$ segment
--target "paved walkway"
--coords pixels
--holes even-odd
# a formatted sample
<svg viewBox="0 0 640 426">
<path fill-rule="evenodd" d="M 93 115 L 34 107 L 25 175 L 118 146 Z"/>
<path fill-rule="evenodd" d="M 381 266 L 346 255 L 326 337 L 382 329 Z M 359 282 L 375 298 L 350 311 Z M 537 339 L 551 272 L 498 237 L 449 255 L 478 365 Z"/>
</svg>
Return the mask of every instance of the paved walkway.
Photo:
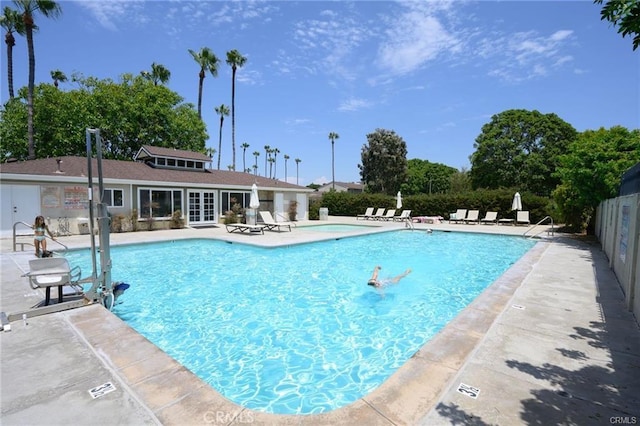
<svg viewBox="0 0 640 426">
<path fill-rule="evenodd" d="M 134 424 L 325 424 L 436 425 L 603 424 L 640 422 L 640 330 L 635 318 L 623 308 L 621 289 L 597 243 L 560 237 L 538 244 L 432 340 L 421 349 L 381 387 L 350 406 L 321 415 L 301 416 L 277 416 L 251 411 L 230 403 L 102 307 L 96 305 L 12 322 L 10 332 L 0 332 L 1 425 Z M 11 253 L 11 240 L 0 240 L 1 277 L 0 282 L 0 310 L 11 314 L 40 302 L 44 294 L 31 289 L 21 274 L 26 271 L 31 252 Z M 112 244 L 182 238 L 209 237 L 262 245 L 286 244 L 316 240 L 319 234 L 300 227 L 288 232 L 261 235 L 227 234 L 223 227 L 203 230 L 157 231 L 112 235 Z M 507 226 L 419 225 L 415 228 L 423 229 L 522 234 L 525 228 Z M 88 246 L 88 236 L 63 237 L 63 242 L 71 247 Z M 106 385 L 105 389 L 114 391 L 94 399 L 88 391 Z M 353 219 L 331 218 L 342 222 L 355 223 Z M 330 234 L 323 234 L 321 238 L 336 238 Z M 399 227 L 390 222 L 382 227 Z"/>
</svg>

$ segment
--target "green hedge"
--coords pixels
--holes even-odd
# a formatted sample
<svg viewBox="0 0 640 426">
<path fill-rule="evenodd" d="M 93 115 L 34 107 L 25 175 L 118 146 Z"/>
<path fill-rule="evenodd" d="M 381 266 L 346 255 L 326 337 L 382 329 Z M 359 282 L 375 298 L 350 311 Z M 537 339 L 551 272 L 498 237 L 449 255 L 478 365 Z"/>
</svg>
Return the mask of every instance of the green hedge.
<svg viewBox="0 0 640 426">
<path fill-rule="evenodd" d="M 447 220 L 450 214 L 461 208 L 469 210 L 480 210 L 480 218 L 484 217 L 486 211 L 498 211 L 498 218 L 515 218 L 515 212 L 511 211 L 511 206 L 515 190 L 506 189 L 498 190 L 478 190 L 457 194 L 447 194 L 415 195 L 403 197 L 403 206 L 401 210 L 408 209 L 412 211 L 412 216 L 441 216 Z M 319 209 L 323 207 L 328 208 L 330 216 L 356 216 L 364 213 L 368 207 L 391 209 L 396 209 L 396 197 L 380 194 L 370 194 L 366 193 L 356 194 L 344 192 L 328 192 L 322 195 L 322 199 L 311 202 L 309 208 L 309 218 L 316 221 L 319 216 Z M 536 223 L 548 215 L 553 217 L 554 207 L 550 198 L 537 196 L 529 193 L 521 193 L 523 209 L 530 211 L 530 219 L 532 223 Z"/>
</svg>

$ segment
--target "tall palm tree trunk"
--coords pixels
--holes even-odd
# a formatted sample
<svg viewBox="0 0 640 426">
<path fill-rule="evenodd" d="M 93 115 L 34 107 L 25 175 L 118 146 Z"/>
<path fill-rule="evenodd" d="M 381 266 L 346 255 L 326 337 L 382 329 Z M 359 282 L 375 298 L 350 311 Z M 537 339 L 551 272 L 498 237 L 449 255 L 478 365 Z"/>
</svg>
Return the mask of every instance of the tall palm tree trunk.
<svg viewBox="0 0 640 426">
<path fill-rule="evenodd" d="M 28 150 L 28 159 L 36 159 L 34 136 L 34 128 L 33 115 L 34 111 L 33 104 L 33 97 L 35 74 L 35 57 L 33 41 L 33 20 L 31 16 L 25 16 L 25 27 L 28 49 L 28 87 L 27 108 Z"/>
<path fill-rule="evenodd" d="M 205 73 L 203 69 L 199 75 L 199 80 L 198 101 L 198 115 L 200 119 L 202 119 L 201 112 L 202 99 L 203 83 L 205 77 Z"/>
<path fill-rule="evenodd" d="M 233 170 L 236 170 L 236 156 L 235 133 L 235 82 L 236 68 L 234 65 L 232 68 L 232 95 L 231 108 L 232 130 L 232 162 Z"/>
<path fill-rule="evenodd" d="M 5 42 L 7 46 L 7 63 L 8 85 L 8 89 L 10 100 L 14 98 L 13 69 L 13 61 L 12 59 L 13 55 L 12 51 L 15 44 L 15 39 L 12 33 L 8 32 L 5 37 Z"/>
<path fill-rule="evenodd" d="M 222 137 L 222 133 L 224 117 L 222 114 L 220 120 L 219 136 L 219 140 L 218 157 L 217 169 L 220 170 L 221 160 L 221 155 Z"/>
</svg>

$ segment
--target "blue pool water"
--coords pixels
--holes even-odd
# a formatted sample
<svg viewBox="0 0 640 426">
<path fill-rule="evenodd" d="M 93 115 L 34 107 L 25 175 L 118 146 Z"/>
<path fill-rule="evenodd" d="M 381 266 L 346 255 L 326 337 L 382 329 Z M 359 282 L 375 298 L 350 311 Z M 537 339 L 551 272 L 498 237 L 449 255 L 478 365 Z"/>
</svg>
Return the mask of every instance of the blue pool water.
<svg viewBox="0 0 640 426">
<path fill-rule="evenodd" d="M 195 240 L 112 247 L 113 280 L 129 282 L 132 286 L 119 300 L 113 311 L 136 330 L 232 401 L 252 409 L 281 414 L 305 414 L 327 412 L 353 402 L 375 389 L 535 243 L 522 238 L 474 234 L 410 231 L 399 231 L 279 248 L 265 248 L 207 240 Z M 379 277 L 394 276 L 411 267 L 412 273 L 395 286 L 387 288 L 383 295 L 366 284 L 375 265 L 383 266 Z M 91 271 L 89 251 L 69 252 L 70 263 Z"/>
</svg>

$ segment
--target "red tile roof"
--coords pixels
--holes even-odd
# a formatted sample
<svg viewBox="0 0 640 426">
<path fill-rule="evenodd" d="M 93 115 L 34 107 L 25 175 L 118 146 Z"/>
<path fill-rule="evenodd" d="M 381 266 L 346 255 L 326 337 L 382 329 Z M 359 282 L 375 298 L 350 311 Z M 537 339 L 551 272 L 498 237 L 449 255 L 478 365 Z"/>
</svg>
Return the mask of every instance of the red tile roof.
<svg viewBox="0 0 640 426">
<path fill-rule="evenodd" d="M 176 183 L 186 187 L 190 184 L 207 185 L 218 188 L 243 186 L 249 188 L 254 182 L 262 189 L 294 190 L 308 192 L 312 192 L 311 189 L 282 181 L 240 172 L 208 169 L 203 171 L 155 168 L 140 162 L 113 160 L 102 160 L 103 179 L 115 179 L 135 183 L 135 181 Z M 0 164 L 0 176 L 5 179 L 2 175 L 9 174 L 55 177 L 72 177 L 85 179 L 87 174 L 87 161 L 86 157 L 64 156 L 64 157 L 29 160 Z M 92 163 L 93 178 L 97 178 L 97 161 L 93 158 Z M 59 173 L 58 171 L 57 159 L 61 160 Z"/>
</svg>

